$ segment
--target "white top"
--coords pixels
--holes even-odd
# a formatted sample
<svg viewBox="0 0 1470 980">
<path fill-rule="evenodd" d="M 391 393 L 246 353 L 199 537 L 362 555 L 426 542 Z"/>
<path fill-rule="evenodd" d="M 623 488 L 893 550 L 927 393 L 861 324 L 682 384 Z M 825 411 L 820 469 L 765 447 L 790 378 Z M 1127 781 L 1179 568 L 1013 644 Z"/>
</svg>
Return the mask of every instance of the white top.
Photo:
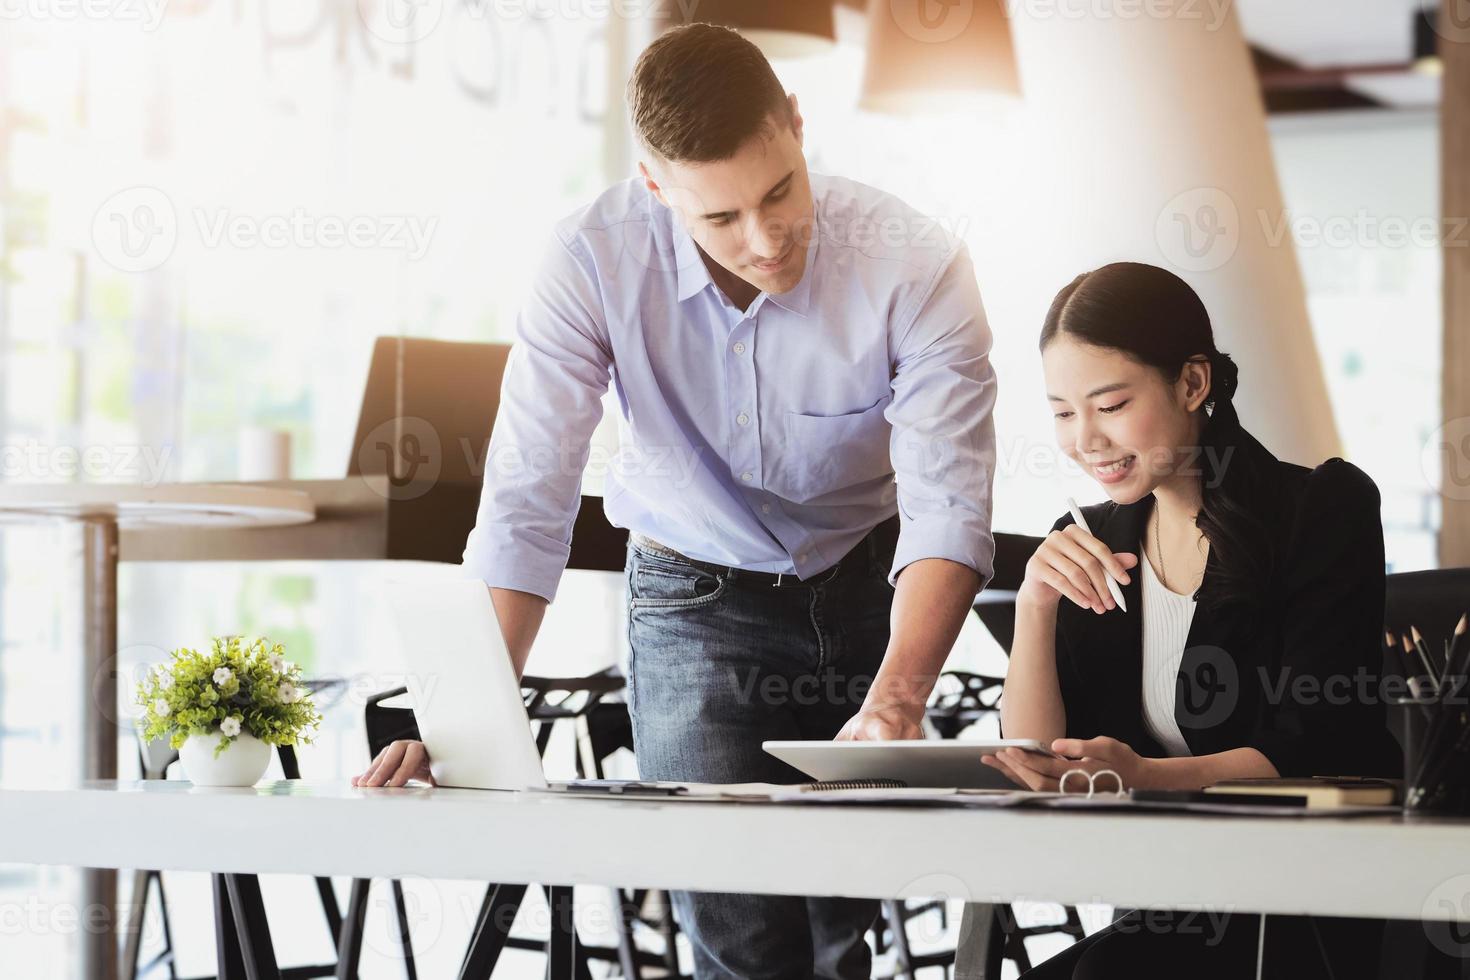
<svg viewBox="0 0 1470 980">
<path fill-rule="evenodd" d="M 1168 590 L 1159 579 L 1146 555 L 1140 561 L 1142 576 L 1142 700 L 1144 725 L 1172 757 L 1192 755 L 1175 718 L 1175 704 L 1177 677 L 1196 605 L 1193 595 L 1184 595 Z"/>
<path fill-rule="evenodd" d="M 1470 920 L 1470 880 L 1451 871 L 1470 866 L 1470 821 L 1444 818 L 1403 819 L 1393 807 L 1383 816 L 1225 817 L 1203 814 L 1046 811 L 971 808 L 569 799 L 503 792 L 420 787 L 358 789 L 344 781 L 264 781 L 250 789 L 194 787 L 184 780 L 86 783 L 82 788 L 21 789 L 0 786 L 0 863 L 373 877 L 565 883 L 799 895 L 832 894 L 882 898 L 947 896 L 988 902 L 1043 898 L 1068 904 L 1100 902 L 1126 907 L 1227 908 L 1288 914 Z M 808 842 L 819 838 L 839 861 L 813 851 Z M 954 847 L 956 841 L 992 841 L 993 846 Z M 221 833 L 236 825 L 256 830 L 247 834 Z"/>
<path fill-rule="evenodd" d="M 131 530 L 166 527 L 229 528 L 286 526 L 313 522 L 316 508 L 307 492 L 280 487 L 236 484 L 164 483 L 150 485 L 117 483 L 37 483 L 0 485 L 0 524 L 29 523 L 53 519 L 113 518 L 122 529 Z"/>
</svg>

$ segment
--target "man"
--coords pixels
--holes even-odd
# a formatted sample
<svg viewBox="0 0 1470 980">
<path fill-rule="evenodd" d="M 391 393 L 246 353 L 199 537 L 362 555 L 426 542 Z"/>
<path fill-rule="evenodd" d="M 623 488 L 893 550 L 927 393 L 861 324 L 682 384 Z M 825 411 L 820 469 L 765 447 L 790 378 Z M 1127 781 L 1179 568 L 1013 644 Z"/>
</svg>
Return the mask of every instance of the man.
<svg viewBox="0 0 1470 980">
<path fill-rule="evenodd" d="M 851 181 L 809 173 L 802 154 L 803 119 L 757 48 L 731 30 L 697 23 L 662 35 L 640 58 L 628 88 L 632 117 L 644 154 L 639 173 L 562 222 L 522 315 L 491 444 L 480 511 L 464 555 L 465 569 L 487 582 L 516 669 L 521 670 L 566 563 L 588 446 L 609 382 L 618 396 L 623 457 L 609 475 L 604 508 L 612 523 L 629 529 L 629 694 L 641 777 L 716 782 L 799 780 L 799 775 L 761 752 L 763 739 L 920 739 L 925 702 L 975 596 L 991 574 L 994 375 L 988 360 L 991 339 L 967 251 L 897 199 Z M 871 961 L 864 937 L 877 903 L 837 898 L 679 894 L 674 900 L 701 978 L 867 977 Z M 429 777 L 420 743 L 395 743 L 355 783 L 368 786 Z M 826 860 L 816 839 L 811 860 Z"/>
</svg>

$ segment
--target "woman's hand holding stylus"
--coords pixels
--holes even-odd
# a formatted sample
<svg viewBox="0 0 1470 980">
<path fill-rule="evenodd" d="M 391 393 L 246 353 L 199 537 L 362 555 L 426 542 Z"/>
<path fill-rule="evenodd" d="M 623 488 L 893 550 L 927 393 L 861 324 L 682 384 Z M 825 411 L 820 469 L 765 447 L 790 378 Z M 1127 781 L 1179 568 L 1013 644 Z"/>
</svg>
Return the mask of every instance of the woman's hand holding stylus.
<svg viewBox="0 0 1470 980">
<path fill-rule="evenodd" d="M 1130 581 L 1129 570 L 1137 567 L 1139 558 L 1131 553 L 1114 553 L 1101 541 L 1075 523 L 1061 530 L 1051 532 L 1028 562 L 1018 601 L 1053 607 L 1064 597 L 1082 607 L 1101 614 L 1116 607 L 1107 585 L 1108 575 L 1124 585 Z"/>
</svg>

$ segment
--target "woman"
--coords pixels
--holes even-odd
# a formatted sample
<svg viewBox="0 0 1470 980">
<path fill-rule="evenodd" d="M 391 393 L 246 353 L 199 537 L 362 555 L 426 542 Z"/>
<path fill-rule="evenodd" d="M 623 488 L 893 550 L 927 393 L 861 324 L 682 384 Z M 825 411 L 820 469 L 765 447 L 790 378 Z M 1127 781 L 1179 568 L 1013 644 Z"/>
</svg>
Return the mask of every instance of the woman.
<svg viewBox="0 0 1470 980">
<path fill-rule="evenodd" d="M 1384 554 L 1377 487 L 1361 470 L 1336 457 L 1311 470 L 1279 461 L 1241 427 L 1234 407 L 1237 366 L 1215 346 L 1208 313 L 1189 285 L 1164 269 L 1119 262 L 1081 275 L 1059 293 L 1048 313 L 1040 340 L 1048 396 L 1062 450 L 1102 485 L 1110 501 L 1083 509 L 1091 534 L 1063 515 L 1029 562 L 1017 599 L 1015 636 L 1000 714 L 1005 736 L 1040 739 L 1074 762 L 1055 762 L 1009 750 L 985 759 L 1023 787 L 1054 791 L 1065 769 L 1114 770 L 1128 788 L 1194 789 L 1226 778 L 1329 775 L 1398 775 L 1398 756 L 1378 693 L 1384 599 Z M 1132 913 L 1025 975 L 1032 978 L 1254 976 L 1259 917 L 1235 912 L 1214 930 L 1170 928 L 1158 912 Z M 1267 964 L 1292 977 L 1375 975 L 1381 922 L 1271 916 L 1266 925 Z M 1126 612 L 1110 596 L 1107 578 L 1119 582 Z"/>
</svg>

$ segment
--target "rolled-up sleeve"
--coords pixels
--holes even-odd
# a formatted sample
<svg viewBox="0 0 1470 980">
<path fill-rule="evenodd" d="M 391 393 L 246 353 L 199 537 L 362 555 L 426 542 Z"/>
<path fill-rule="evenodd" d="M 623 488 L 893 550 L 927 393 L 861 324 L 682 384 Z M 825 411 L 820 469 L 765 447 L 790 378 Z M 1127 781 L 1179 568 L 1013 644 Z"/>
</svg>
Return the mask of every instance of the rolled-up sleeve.
<svg viewBox="0 0 1470 980">
<path fill-rule="evenodd" d="M 467 541 L 462 566 L 465 576 L 479 578 L 489 586 L 533 593 L 552 601 L 568 559 L 590 439 L 602 413 L 601 398 L 610 383 L 612 357 L 593 262 L 579 239 L 564 240 L 559 232 L 546 252 L 528 300 L 517 318 L 515 341 L 503 379 L 499 406 L 490 442 L 476 524 Z"/>
<path fill-rule="evenodd" d="M 969 252 L 961 243 L 910 304 L 910 312 L 897 321 L 909 324 L 896 335 L 893 398 L 885 414 L 892 426 L 890 450 L 896 478 L 901 530 L 890 577 L 892 583 L 907 564 L 926 558 L 943 558 L 972 567 L 986 584 L 993 575 L 992 492 L 996 455 L 993 414 L 998 385 L 989 358 L 992 341 Z"/>
</svg>

